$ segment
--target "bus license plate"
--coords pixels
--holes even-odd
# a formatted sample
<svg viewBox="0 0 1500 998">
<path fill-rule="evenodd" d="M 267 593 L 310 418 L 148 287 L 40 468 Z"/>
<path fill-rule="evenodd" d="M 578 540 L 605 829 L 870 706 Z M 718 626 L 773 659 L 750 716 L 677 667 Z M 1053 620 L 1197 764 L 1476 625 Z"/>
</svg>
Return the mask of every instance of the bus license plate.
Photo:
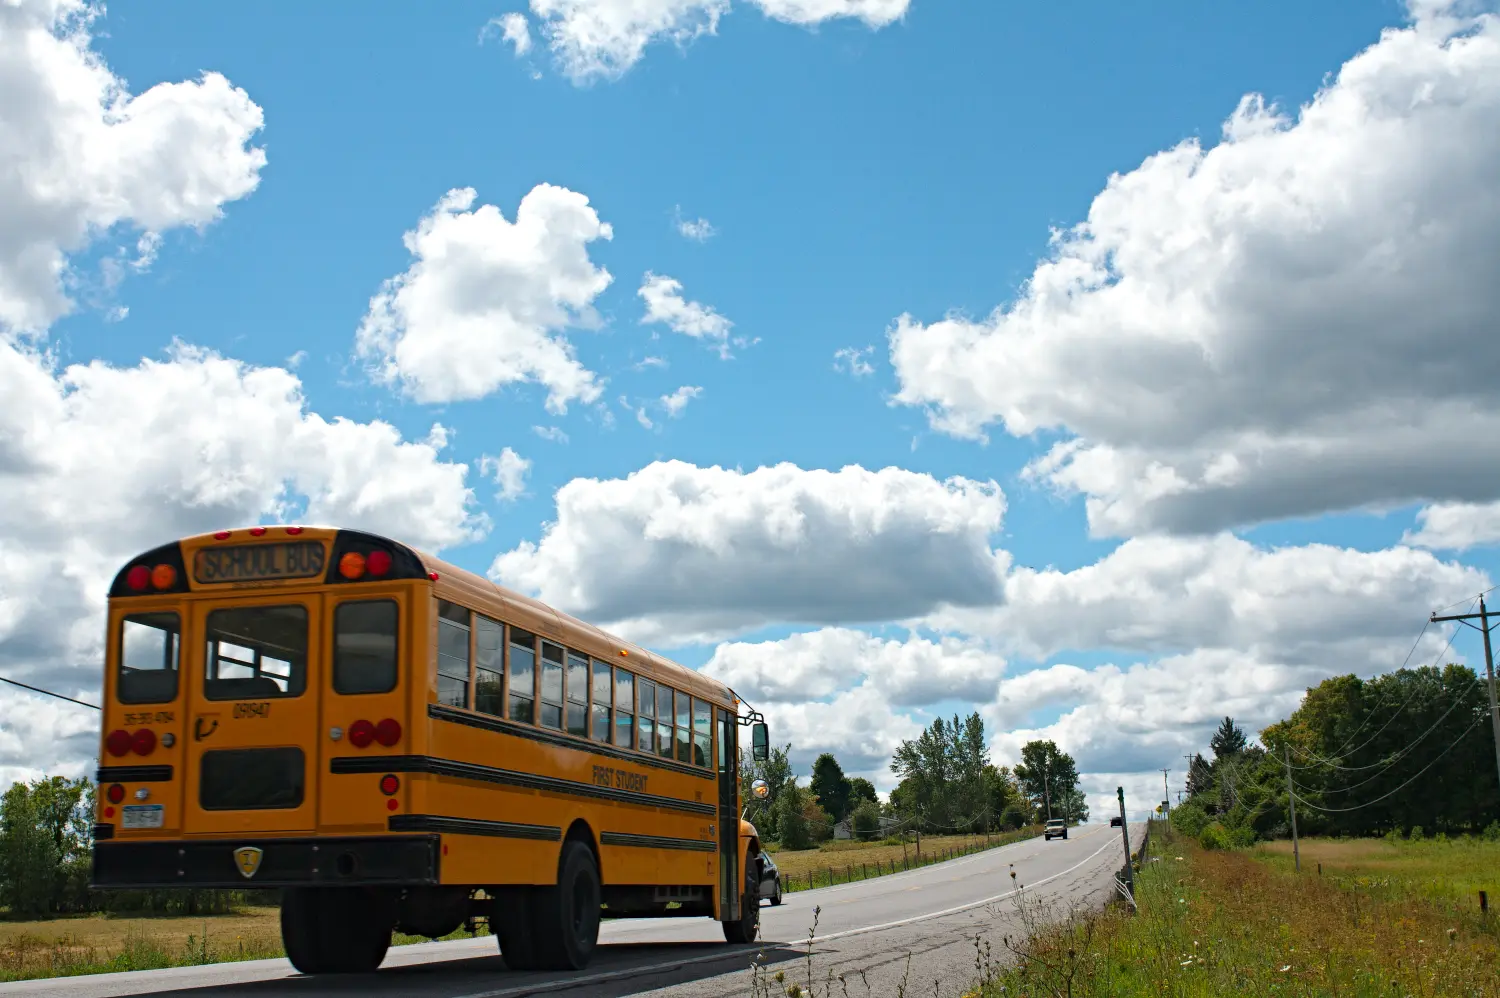
<svg viewBox="0 0 1500 998">
<path fill-rule="evenodd" d="M 163 828 L 164 816 L 164 805 L 127 805 L 123 807 L 122 828 L 127 829 L 154 828 Z"/>
</svg>

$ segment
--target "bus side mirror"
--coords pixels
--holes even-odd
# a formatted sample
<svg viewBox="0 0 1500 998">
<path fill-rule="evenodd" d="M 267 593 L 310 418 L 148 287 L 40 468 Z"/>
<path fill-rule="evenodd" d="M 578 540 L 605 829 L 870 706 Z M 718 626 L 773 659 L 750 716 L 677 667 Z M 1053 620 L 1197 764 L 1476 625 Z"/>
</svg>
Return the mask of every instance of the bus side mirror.
<svg viewBox="0 0 1500 998">
<path fill-rule="evenodd" d="M 758 722 L 752 725 L 752 758 L 757 761 L 766 761 L 769 757 L 769 741 L 767 724 L 763 722 Z"/>
</svg>

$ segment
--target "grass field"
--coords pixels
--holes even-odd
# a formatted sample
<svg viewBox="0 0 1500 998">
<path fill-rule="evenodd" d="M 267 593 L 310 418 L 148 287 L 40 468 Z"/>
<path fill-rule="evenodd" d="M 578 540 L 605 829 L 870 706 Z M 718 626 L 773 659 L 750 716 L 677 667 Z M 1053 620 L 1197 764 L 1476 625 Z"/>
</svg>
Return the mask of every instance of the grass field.
<svg viewBox="0 0 1500 998">
<path fill-rule="evenodd" d="M 1491 898 L 1500 890 L 1500 842 L 1303 841 L 1301 875 L 1293 873 L 1289 842 L 1240 852 L 1203 851 L 1189 840 L 1165 836 L 1159 823 L 1137 883 L 1138 915 L 1115 909 L 1098 916 L 1084 916 L 1015 944 L 1017 963 L 1007 968 L 982 967 L 982 998 L 1074 996 L 1209 998 L 1226 995 L 1339 996 L 1370 998 L 1377 996 L 1493 996 L 1500 992 L 1500 917 L 1480 915 L 1476 892 L 1488 879 Z"/>
<path fill-rule="evenodd" d="M 248 907 L 235 913 L 204 916 L 157 916 L 85 915 L 34 921 L 0 921 L 0 982 L 17 980 L 280 957 L 284 955 L 280 940 L 279 911 L 274 907 Z M 424 937 L 396 936 L 396 944 L 426 941 Z M 461 929 L 450 938 L 467 936 Z"/>
<path fill-rule="evenodd" d="M 917 852 L 914 839 L 909 839 L 904 845 L 898 841 L 866 843 L 849 840 L 831 840 L 814 849 L 793 851 L 771 850 L 785 883 L 784 890 L 791 891 L 884 875 L 981 849 L 995 847 L 1041 834 L 1040 826 L 990 835 L 923 836 L 921 854 Z"/>
</svg>

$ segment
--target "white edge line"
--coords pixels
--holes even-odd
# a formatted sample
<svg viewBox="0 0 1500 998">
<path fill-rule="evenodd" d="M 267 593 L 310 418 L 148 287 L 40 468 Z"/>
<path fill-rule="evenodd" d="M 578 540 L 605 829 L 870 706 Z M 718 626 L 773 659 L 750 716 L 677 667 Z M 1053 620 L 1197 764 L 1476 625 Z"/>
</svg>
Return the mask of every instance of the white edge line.
<svg viewBox="0 0 1500 998">
<path fill-rule="evenodd" d="M 735 956 L 766 948 L 767 943 L 761 942 L 738 950 L 722 950 L 710 955 L 674 960 L 567 979 L 468 994 L 455 998 L 494 998 L 552 991 L 663 971 L 701 963 L 727 960 Z M 1087 864 L 1114 844 L 1107 842 L 1092 854 L 1073 866 L 1034 883 L 991 897 L 952 908 L 918 915 L 895 921 L 843 931 L 813 939 L 814 944 L 886 929 L 961 912 L 1008 898 L 1029 886 L 1034 888 L 1066 875 Z M 779 946 L 792 947 L 807 945 L 806 939 L 774 944 Z"/>
</svg>

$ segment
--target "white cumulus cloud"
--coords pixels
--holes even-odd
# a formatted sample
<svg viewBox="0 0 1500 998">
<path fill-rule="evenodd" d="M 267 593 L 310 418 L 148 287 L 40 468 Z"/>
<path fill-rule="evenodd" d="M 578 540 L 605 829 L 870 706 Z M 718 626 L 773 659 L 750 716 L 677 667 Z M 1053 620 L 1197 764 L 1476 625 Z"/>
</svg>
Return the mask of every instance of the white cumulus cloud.
<svg viewBox="0 0 1500 998">
<path fill-rule="evenodd" d="M 893 467 L 874 471 L 851 465 L 838 471 L 806 470 L 787 463 L 745 471 L 670 461 L 653 463 L 623 479 L 573 479 L 556 492 L 557 518 L 548 524 L 539 543 L 525 542 L 494 559 L 491 578 L 634 638 L 674 644 L 728 637 L 775 621 L 821 625 L 898 619 L 931 612 L 946 604 L 987 604 L 998 599 L 1006 558 L 992 550 L 987 539 L 1001 526 L 1006 500 L 996 483 L 954 478 L 944 481 Z"/>
<path fill-rule="evenodd" d="M 531 0 L 531 7 L 562 71 L 578 84 L 620 78 L 643 57 L 648 45 L 669 41 L 682 49 L 701 36 L 716 34 L 720 21 L 731 9 L 730 0 Z M 859 20 L 872 29 L 888 26 L 904 14 L 911 0 L 746 0 L 772 20 L 809 27 L 839 18 Z"/>
<path fill-rule="evenodd" d="M 517 12 L 510 12 L 490 20 L 481 31 L 481 41 L 497 33 L 504 42 L 511 44 L 517 57 L 523 56 L 531 50 L 533 42 L 528 23 L 524 14 Z"/>
<path fill-rule="evenodd" d="M 660 403 L 669 416 L 674 418 L 680 416 L 690 401 L 700 396 L 703 390 L 700 386 L 681 386 L 669 396 L 661 396 Z"/>
<path fill-rule="evenodd" d="M 532 465 L 530 460 L 522 457 L 509 447 L 505 447 L 498 456 L 485 455 L 480 460 L 480 473 L 492 481 L 500 488 L 496 497 L 502 501 L 510 501 L 524 495 L 525 481 Z"/>
<path fill-rule="evenodd" d="M 681 282 L 663 275 L 657 275 L 648 271 L 637 293 L 647 305 L 641 323 L 663 323 L 673 331 L 715 345 L 723 359 L 729 358 L 729 339 L 732 322 L 709 307 L 683 298 Z"/>
<path fill-rule="evenodd" d="M 1500 198 L 1495 197 L 1495 163 L 1500 161 L 1500 19 L 1489 13 L 1459 16 L 1454 4 L 1416 4 L 1411 26 L 1391 30 L 1341 67 L 1311 102 L 1292 115 L 1245 96 L 1209 149 L 1192 139 L 1149 158 L 1135 170 L 1111 177 L 1080 225 L 1055 235 L 1052 257 L 1037 266 L 1018 299 L 979 322 L 953 316 L 927 325 L 903 315 L 888 336 L 903 403 L 926 408 L 935 428 L 975 438 L 995 423 L 1016 436 L 1057 429 L 1071 435 L 1028 469 L 1035 479 L 1086 496 L 1090 527 L 1096 535 L 1130 535 L 1154 530 L 1205 531 L 1276 518 L 1419 500 L 1482 502 L 1500 498 L 1500 480 L 1488 471 L 1500 457 L 1500 393 L 1491 372 L 1500 358 L 1494 331 L 1500 300 L 1493 262 L 1500 258 Z"/>
<path fill-rule="evenodd" d="M 476 511 L 464 464 L 442 460 L 446 433 L 438 426 L 425 442 L 406 440 L 389 424 L 325 418 L 308 409 L 299 380 L 286 369 L 254 367 L 191 347 L 177 346 L 168 359 L 121 369 L 99 361 L 60 369 L 43 356 L 0 341 L 0 496 L 0 674 L 96 702 L 101 678 L 104 597 L 109 581 L 126 559 L 173 538 L 273 518 L 367 528 L 433 551 L 478 539 L 488 531 L 488 520 Z M 41 714 L 28 732 L 53 724 L 75 752 L 97 751 L 97 716 L 89 720 L 95 735 L 82 741 L 65 714 Z M 0 737 L 0 767 L 50 765 L 49 747 L 8 754 Z"/>
<path fill-rule="evenodd" d="M 594 402 L 602 391 L 598 377 L 579 362 L 563 330 L 598 324 L 592 302 L 613 281 L 609 272 L 590 261 L 587 246 L 597 239 L 612 239 L 612 226 L 601 221 L 583 194 L 541 183 L 522 198 L 513 223 L 494 205 L 475 206 L 476 192 L 471 188 L 450 190 L 403 240 L 414 261 L 404 273 L 386 281 L 371 303 L 357 336 L 357 350 L 383 382 L 400 385 L 421 403 L 480 399 L 509 384 L 532 382 L 547 388 L 546 409 L 564 413 L 570 401 Z"/>
<path fill-rule="evenodd" d="M 134 95 L 92 46 L 91 26 L 100 11 L 77 0 L 8 0 L 0 5 L 0 258 L 0 333 L 41 333 L 74 306 L 65 289 L 73 279 L 67 257 L 112 234 L 133 228 L 140 251 L 132 266 L 107 257 L 100 281 L 109 291 L 127 270 L 149 267 L 161 232 L 184 226 L 202 227 L 220 217 L 224 204 L 245 197 L 257 187 L 266 159 L 264 150 L 249 144 L 263 124 L 262 109 L 218 72 L 205 72 L 197 81 L 160 83 Z"/>
</svg>

